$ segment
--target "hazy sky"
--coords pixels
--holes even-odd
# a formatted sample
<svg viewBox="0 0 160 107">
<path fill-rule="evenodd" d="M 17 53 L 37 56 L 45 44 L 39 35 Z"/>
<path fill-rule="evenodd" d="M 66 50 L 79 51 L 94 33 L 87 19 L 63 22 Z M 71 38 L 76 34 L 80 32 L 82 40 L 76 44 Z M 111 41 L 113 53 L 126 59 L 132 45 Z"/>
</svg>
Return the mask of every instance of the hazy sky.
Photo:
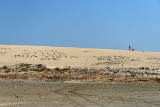
<svg viewBox="0 0 160 107">
<path fill-rule="evenodd" d="M 49 46 L 72 47 L 95 48 L 114 49 L 127 50 L 129 43 L 135 50 L 142 51 L 156 51 L 160 52 L 160 0 L 0 0 L 0 44 L 15 45 L 28 45 Z"/>
</svg>

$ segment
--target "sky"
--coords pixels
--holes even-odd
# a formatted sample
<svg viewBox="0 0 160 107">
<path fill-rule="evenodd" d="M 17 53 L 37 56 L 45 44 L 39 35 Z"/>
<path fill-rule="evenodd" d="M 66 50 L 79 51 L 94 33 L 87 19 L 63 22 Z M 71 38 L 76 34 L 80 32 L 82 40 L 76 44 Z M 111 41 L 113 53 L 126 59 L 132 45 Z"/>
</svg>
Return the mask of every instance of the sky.
<svg viewBox="0 0 160 107">
<path fill-rule="evenodd" d="M 160 52 L 160 0 L 0 0 L 0 44 L 5 45 L 24 45 L 45 46 L 68 47 L 94 48 L 109 49 L 128 50 L 128 46 L 131 45 L 131 47 L 138 51 L 151 51 Z"/>
</svg>

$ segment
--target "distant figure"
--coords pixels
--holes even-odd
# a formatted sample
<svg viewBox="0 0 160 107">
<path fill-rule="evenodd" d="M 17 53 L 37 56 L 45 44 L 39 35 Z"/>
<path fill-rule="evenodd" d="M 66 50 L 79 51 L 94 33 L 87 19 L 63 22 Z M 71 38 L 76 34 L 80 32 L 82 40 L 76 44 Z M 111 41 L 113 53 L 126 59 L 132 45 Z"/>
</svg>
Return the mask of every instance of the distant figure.
<svg viewBox="0 0 160 107">
<path fill-rule="evenodd" d="M 129 44 L 129 52 L 131 50 L 131 46 Z"/>
</svg>

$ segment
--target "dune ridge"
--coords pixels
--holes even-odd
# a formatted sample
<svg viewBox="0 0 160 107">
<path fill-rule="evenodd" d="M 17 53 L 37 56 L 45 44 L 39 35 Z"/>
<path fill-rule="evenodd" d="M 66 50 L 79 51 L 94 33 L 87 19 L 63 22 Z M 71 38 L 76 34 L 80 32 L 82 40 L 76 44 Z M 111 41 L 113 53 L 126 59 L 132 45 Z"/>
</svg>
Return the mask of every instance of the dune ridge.
<svg viewBox="0 0 160 107">
<path fill-rule="evenodd" d="M 114 74 L 117 79 L 117 74 L 125 77 L 126 75 L 132 77 L 150 78 L 154 78 L 159 81 L 160 75 L 160 53 L 156 52 L 151 52 L 133 51 L 121 50 L 99 49 L 80 48 L 62 47 L 58 47 L 36 46 L 24 46 L 4 45 L 0 45 L 0 67 L 7 66 L 15 66 L 22 63 L 27 64 L 41 64 L 46 66 L 47 68 L 51 69 L 60 68 L 58 69 L 69 68 L 73 70 L 78 69 L 85 70 L 88 72 L 96 71 L 97 72 L 101 71 L 103 75 L 108 75 L 105 73 L 109 73 L 113 76 Z M 104 76 L 100 79 L 109 78 Z M 101 74 L 97 73 L 96 75 L 100 75 Z M 1 72 L 1 74 L 4 73 L 5 72 Z"/>
</svg>

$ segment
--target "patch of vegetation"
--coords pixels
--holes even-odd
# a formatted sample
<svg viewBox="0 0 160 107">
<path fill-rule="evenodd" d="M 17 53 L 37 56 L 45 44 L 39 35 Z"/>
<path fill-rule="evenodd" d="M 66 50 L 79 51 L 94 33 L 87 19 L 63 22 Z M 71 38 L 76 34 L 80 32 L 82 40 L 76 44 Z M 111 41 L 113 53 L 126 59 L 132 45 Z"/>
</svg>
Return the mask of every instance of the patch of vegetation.
<svg viewBox="0 0 160 107">
<path fill-rule="evenodd" d="M 5 66 L 2 67 L 2 69 L 6 69 L 5 70 L 9 68 L 5 65 Z"/>
<path fill-rule="evenodd" d="M 146 70 L 149 70 L 149 68 L 147 67 L 142 67 L 138 69 Z"/>
<path fill-rule="evenodd" d="M 41 72 L 47 70 L 44 68 L 42 68 L 38 70 Z"/>
<path fill-rule="evenodd" d="M 136 74 L 135 73 L 131 73 L 131 76 L 134 77 L 135 77 Z"/>
<path fill-rule="evenodd" d="M 107 70 L 110 70 L 110 67 L 106 67 Z"/>
<path fill-rule="evenodd" d="M 27 68 L 23 67 L 21 70 L 25 72 L 29 71 L 28 70 Z"/>
<path fill-rule="evenodd" d="M 38 71 L 40 69 L 33 69 L 33 71 Z"/>
<path fill-rule="evenodd" d="M 39 68 L 45 67 L 41 64 L 38 64 L 36 65 L 38 69 Z"/>
<path fill-rule="evenodd" d="M 119 71 L 114 71 L 115 74 L 119 73 L 117 72 Z"/>
<path fill-rule="evenodd" d="M 59 68 L 55 68 L 55 70 L 59 71 L 61 69 Z"/>
<path fill-rule="evenodd" d="M 36 68 L 32 70 L 38 72 L 48 71 L 51 69 L 46 68 Z"/>
<path fill-rule="evenodd" d="M 51 69 L 47 68 L 45 68 L 47 67 L 41 64 L 35 64 L 37 65 L 32 64 L 28 64 L 22 63 L 19 65 L 19 69 L 26 72 L 27 71 L 35 71 L 39 72 L 46 71 L 51 71 Z"/>
<path fill-rule="evenodd" d="M 143 69 L 144 70 L 146 68 L 142 67 L 138 69 Z"/>
<path fill-rule="evenodd" d="M 48 68 L 45 70 L 50 71 L 52 70 Z"/>
<path fill-rule="evenodd" d="M 65 70 L 69 70 L 69 68 L 63 68 L 62 70 L 67 71 Z"/>
<path fill-rule="evenodd" d="M 21 62 L 20 67 L 30 68 L 31 66 L 31 64 L 26 64 L 22 63 Z"/>
<path fill-rule="evenodd" d="M 66 68 L 61 69 L 65 71 L 70 70 L 70 67 Z"/>
<path fill-rule="evenodd" d="M 10 71 L 10 69 L 8 69 L 4 71 L 6 72 L 4 73 L 9 73 Z"/>
<path fill-rule="evenodd" d="M 7 73 L 11 72 L 11 69 L 7 66 L 6 65 L 2 67 L 1 70 L 5 71 L 5 73 Z"/>
</svg>

